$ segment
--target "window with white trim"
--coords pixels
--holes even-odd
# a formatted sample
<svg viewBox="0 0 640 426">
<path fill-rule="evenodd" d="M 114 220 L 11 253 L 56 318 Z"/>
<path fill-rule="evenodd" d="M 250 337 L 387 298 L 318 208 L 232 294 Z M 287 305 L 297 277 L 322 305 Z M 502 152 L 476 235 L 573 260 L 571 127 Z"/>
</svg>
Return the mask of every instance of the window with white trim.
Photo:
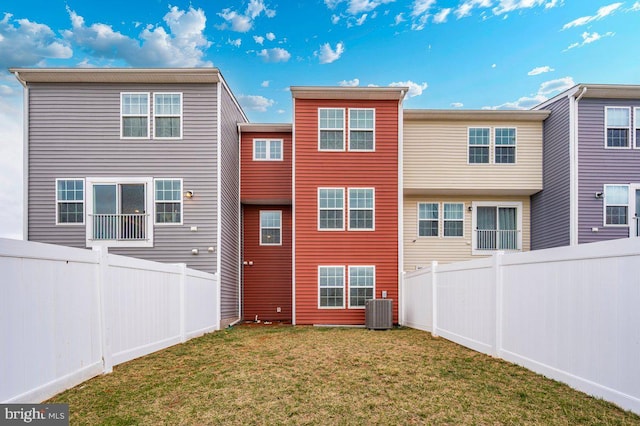
<svg viewBox="0 0 640 426">
<path fill-rule="evenodd" d="M 344 121 L 345 111 L 343 108 L 319 108 L 318 112 L 319 118 L 319 150 L 324 151 L 344 151 L 345 147 L 345 133 L 344 129 L 345 125 L 345 119 Z"/>
<path fill-rule="evenodd" d="M 348 204 L 349 210 L 349 230 L 374 230 L 374 223 L 375 197 L 373 188 L 349 188 L 349 200 Z"/>
<path fill-rule="evenodd" d="M 344 188 L 318 188 L 318 228 L 321 230 L 344 230 Z"/>
<path fill-rule="evenodd" d="M 512 164 L 516 162 L 516 128 L 494 128 L 494 162 L 497 164 L 502 164 L 507 163 Z"/>
<path fill-rule="evenodd" d="M 353 108 L 349 110 L 349 151 L 374 151 L 375 147 L 374 129 L 375 127 L 375 109 L 367 109 Z"/>
<path fill-rule="evenodd" d="M 281 245 L 282 211 L 260 211 L 260 245 Z"/>
<path fill-rule="evenodd" d="M 434 203 L 420 202 L 418 205 L 418 237 L 438 237 L 439 221 L 439 203 Z"/>
<path fill-rule="evenodd" d="M 606 133 L 606 148 L 626 148 L 630 147 L 629 139 L 630 119 L 630 107 L 605 107 Z"/>
<path fill-rule="evenodd" d="M 280 161 L 283 159 L 282 150 L 282 145 L 283 141 L 280 139 L 254 139 L 253 144 L 253 160 L 258 161 Z"/>
<path fill-rule="evenodd" d="M 614 225 L 626 226 L 628 225 L 629 199 L 629 189 L 628 185 L 604 185 L 604 203 L 605 225 Z"/>
<path fill-rule="evenodd" d="M 522 202 L 488 202 L 473 202 L 472 226 L 473 230 L 472 239 L 472 254 L 482 254 L 488 251 L 503 250 L 522 250 Z"/>
<path fill-rule="evenodd" d="M 158 139 L 178 139 L 182 137 L 182 93 L 154 93 L 154 137 Z"/>
<path fill-rule="evenodd" d="M 349 308 L 364 308 L 366 301 L 374 298 L 375 284 L 375 266 L 349 266 Z"/>
<path fill-rule="evenodd" d="M 635 146 L 636 148 L 640 148 L 640 108 L 636 107 L 638 108 L 634 108 L 634 126 L 635 142 Z"/>
<path fill-rule="evenodd" d="M 319 299 L 319 308 L 344 308 L 345 274 L 345 266 L 318 266 L 318 273 Z"/>
<path fill-rule="evenodd" d="M 468 162 L 471 164 L 488 164 L 490 161 L 490 128 L 468 128 Z"/>
<path fill-rule="evenodd" d="M 182 179 L 155 179 L 155 224 L 182 224 Z"/>
<path fill-rule="evenodd" d="M 463 237 L 464 219 L 464 203 L 443 203 L 443 235 L 446 237 Z"/>
<path fill-rule="evenodd" d="M 121 93 L 121 138 L 132 139 L 149 139 L 149 93 Z"/>
<path fill-rule="evenodd" d="M 56 179 L 56 224 L 84 224 L 84 179 Z"/>
</svg>

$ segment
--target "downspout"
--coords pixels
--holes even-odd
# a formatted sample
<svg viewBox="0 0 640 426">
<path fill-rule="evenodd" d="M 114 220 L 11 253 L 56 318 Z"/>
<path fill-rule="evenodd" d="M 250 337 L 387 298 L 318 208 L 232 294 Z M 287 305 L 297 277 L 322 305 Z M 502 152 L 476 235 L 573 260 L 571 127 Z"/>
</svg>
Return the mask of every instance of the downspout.
<svg viewBox="0 0 640 426">
<path fill-rule="evenodd" d="M 22 227 L 22 240 L 29 241 L 28 215 L 29 179 L 29 97 L 29 89 L 26 81 L 21 78 L 18 71 L 12 71 L 17 79 L 24 88 L 23 95 L 23 179 L 23 195 L 22 208 L 23 206 L 22 218 L 23 222 Z"/>
<path fill-rule="evenodd" d="M 402 302 L 403 298 L 402 290 L 404 261 L 404 220 L 403 216 L 404 212 L 403 179 L 403 135 L 404 129 L 403 106 L 403 101 L 405 94 L 405 90 L 402 90 L 400 99 L 398 103 L 398 298 L 397 302 L 398 316 L 398 322 L 403 325 L 402 317 L 403 319 L 402 311 L 404 307 Z"/>
<path fill-rule="evenodd" d="M 241 199 L 242 177 L 242 132 L 240 124 L 237 124 L 238 136 L 238 215 L 238 239 L 239 243 L 237 257 L 239 286 L 238 305 L 238 312 L 239 318 L 233 325 L 243 319 L 244 283 L 244 268 L 243 264 L 244 250 L 244 242 L 243 221 L 244 217 Z"/>
<path fill-rule="evenodd" d="M 292 167 L 291 180 L 292 200 L 291 204 L 292 216 L 292 255 L 291 259 L 292 263 L 291 267 L 292 279 L 291 285 L 292 291 L 292 296 L 291 300 L 292 306 L 292 325 L 296 325 L 296 245 L 296 187 L 295 183 L 296 163 L 296 118 L 295 114 L 296 110 L 296 100 L 295 96 L 292 96 Z"/>
<path fill-rule="evenodd" d="M 587 91 L 587 87 L 583 87 L 579 95 L 576 98 L 575 93 L 570 97 L 570 189 L 570 245 L 574 246 L 578 244 L 579 218 L 579 189 L 578 138 L 579 124 L 578 126 L 579 113 L 578 104 Z"/>
</svg>

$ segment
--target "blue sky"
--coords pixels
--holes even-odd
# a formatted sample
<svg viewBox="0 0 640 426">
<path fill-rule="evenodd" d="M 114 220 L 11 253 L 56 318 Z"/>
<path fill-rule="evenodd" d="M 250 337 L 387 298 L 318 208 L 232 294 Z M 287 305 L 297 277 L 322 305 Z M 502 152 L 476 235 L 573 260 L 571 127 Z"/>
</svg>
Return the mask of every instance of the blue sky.
<svg viewBox="0 0 640 426">
<path fill-rule="evenodd" d="M 22 197 L 22 155 L 22 88 L 6 68 L 15 67 L 218 67 L 252 122 L 291 122 L 291 101 L 289 85 L 410 86 L 405 108 L 529 108 L 578 83 L 640 84 L 640 60 L 636 57 L 640 39 L 640 1 L 550 0 L 338 0 L 282 1 L 260 0 L 239 1 L 199 0 L 167 2 L 163 0 L 93 2 L 85 0 L 21 0 L 0 5 L 0 186 L 6 190 L 0 192 L 0 236 L 20 238 L 22 230 Z"/>
</svg>

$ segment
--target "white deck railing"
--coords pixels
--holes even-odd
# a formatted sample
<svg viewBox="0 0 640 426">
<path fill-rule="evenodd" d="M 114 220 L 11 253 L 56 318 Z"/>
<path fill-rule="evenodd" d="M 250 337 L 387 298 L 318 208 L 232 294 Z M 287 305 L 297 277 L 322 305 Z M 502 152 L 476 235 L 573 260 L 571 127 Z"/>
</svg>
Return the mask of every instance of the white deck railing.
<svg viewBox="0 0 640 426">
<path fill-rule="evenodd" d="M 477 237 L 477 250 L 487 250 L 491 251 L 498 250 L 521 250 L 518 243 L 520 230 L 484 230 L 476 229 Z"/>
<path fill-rule="evenodd" d="M 149 239 L 147 231 L 148 227 L 147 222 L 148 214 L 91 214 L 92 228 L 91 240 L 97 240 L 137 241 Z"/>
</svg>

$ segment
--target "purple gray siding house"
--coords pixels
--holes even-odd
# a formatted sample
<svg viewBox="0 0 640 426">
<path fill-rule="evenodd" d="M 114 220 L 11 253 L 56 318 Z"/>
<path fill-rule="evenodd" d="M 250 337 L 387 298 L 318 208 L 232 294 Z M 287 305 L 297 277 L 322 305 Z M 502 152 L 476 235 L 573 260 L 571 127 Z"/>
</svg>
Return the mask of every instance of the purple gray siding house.
<svg viewBox="0 0 640 426">
<path fill-rule="evenodd" d="M 105 246 L 112 253 L 170 263 L 186 263 L 188 267 L 219 275 L 221 290 L 221 326 L 239 319 L 239 256 L 238 145 L 237 124 L 248 121 L 217 68 L 199 69 L 10 69 L 24 86 L 25 131 L 24 142 L 25 238 L 34 241 L 78 247 Z"/>
<path fill-rule="evenodd" d="M 553 111 L 545 122 L 543 141 L 543 190 L 532 197 L 532 249 L 538 249 L 639 236 L 638 215 L 640 211 L 640 86 L 580 84 L 534 108 Z"/>
</svg>

